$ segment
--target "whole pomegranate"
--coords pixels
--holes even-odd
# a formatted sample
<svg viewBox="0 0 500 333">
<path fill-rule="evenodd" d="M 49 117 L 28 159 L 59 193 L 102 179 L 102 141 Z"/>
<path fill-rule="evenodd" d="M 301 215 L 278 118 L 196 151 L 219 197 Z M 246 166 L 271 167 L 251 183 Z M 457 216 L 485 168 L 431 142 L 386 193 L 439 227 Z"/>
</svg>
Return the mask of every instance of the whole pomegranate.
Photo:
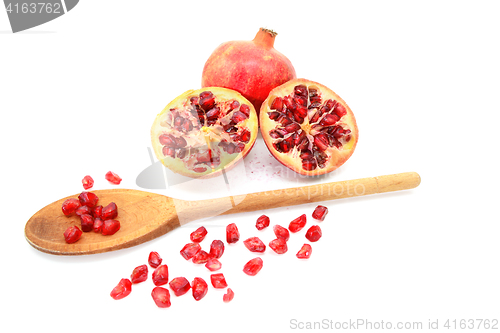
<svg viewBox="0 0 500 333">
<path fill-rule="evenodd" d="M 224 43 L 217 47 L 205 63 L 202 76 L 202 87 L 216 86 L 237 90 L 253 104 L 258 114 L 262 103 L 267 97 L 270 91 L 276 87 L 296 77 L 295 69 L 289 59 L 273 47 L 277 33 L 268 29 L 261 28 L 252 41 L 232 41 Z"/>
<path fill-rule="evenodd" d="M 152 145 L 157 157 L 166 167 L 179 174 L 195 178 L 200 176 L 211 177 L 221 174 L 223 169 L 228 170 L 245 157 L 254 145 L 258 132 L 258 120 L 256 112 L 252 104 L 239 93 L 233 90 L 217 87 L 208 87 L 197 90 L 190 90 L 180 95 L 167 105 L 162 112 L 158 114 L 152 126 L 151 133 Z"/>
<path fill-rule="evenodd" d="M 346 103 L 334 92 L 322 84 L 303 79 L 294 79 L 272 90 L 262 106 L 260 114 L 260 130 L 266 145 L 273 156 L 284 165 L 301 174 L 311 176 L 325 174 L 335 170 L 348 160 L 354 151 L 358 140 L 358 129 L 354 115 Z"/>
</svg>

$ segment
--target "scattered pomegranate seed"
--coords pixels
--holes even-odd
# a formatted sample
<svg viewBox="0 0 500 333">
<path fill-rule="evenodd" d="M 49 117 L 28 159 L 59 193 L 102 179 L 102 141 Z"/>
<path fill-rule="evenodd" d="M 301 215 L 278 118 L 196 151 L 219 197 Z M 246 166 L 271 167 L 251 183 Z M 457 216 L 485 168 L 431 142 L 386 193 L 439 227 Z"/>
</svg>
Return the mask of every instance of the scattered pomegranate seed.
<svg viewBox="0 0 500 333">
<path fill-rule="evenodd" d="M 162 287 L 155 287 L 152 291 L 151 295 L 156 305 L 160 308 L 167 308 L 171 306 L 170 298 L 170 294 L 168 290 Z"/>
<path fill-rule="evenodd" d="M 216 271 L 220 269 L 221 269 L 222 263 L 221 265 L 220 261 L 214 258 L 210 258 L 207 262 L 205 266 L 205 267 L 211 271 Z"/>
<path fill-rule="evenodd" d="M 157 252 L 152 251 L 149 255 L 148 260 L 149 265 L 153 268 L 157 268 L 161 263 L 162 262 L 162 258 L 160 256 Z"/>
<path fill-rule="evenodd" d="M 258 218 L 256 223 L 256 227 L 258 230 L 262 230 L 270 225 L 270 220 L 268 216 L 264 215 L 263 215 Z"/>
<path fill-rule="evenodd" d="M 189 260 L 193 258 L 201 249 L 201 246 L 197 243 L 188 243 L 181 249 L 180 254 L 185 258 L 183 259 Z"/>
<path fill-rule="evenodd" d="M 92 216 L 93 214 L 94 218 L 101 218 L 102 216 L 102 212 L 103 206 L 101 205 L 97 205 L 99 206 L 95 206 L 92 211 Z"/>
<path fill-rule="evenodd" d="M 120 222 L 116 220 L 110 219 L 112 220 L 105 220 L 104 223 L 102 230 L 102 235 L 112 235 L 116 233 L 120 228 Z"/>
<path fill-rule="evenodd" d="M 312 215 L 313 218 L 320 221 L 323 221 L 325 217 L 328 212 L 328 208 L 324 206 L 318 205 L 313 212 Z"/>
<path fill-rule="evenodd" d="M 173 279 L 172 279 L 169 284 L 170 287 L 176 296 L 180 296 L 183 295 L 188 292 L 191 287 L 189 281 L 184 277 L 178 277 Z"/>
<path fill-rule="evenodd" d="M 109 181 L 109 182 L 113 184 L 118 185 L 121 183 L 122 179 L 115 173 L 111 171 L 108 171 L 105 175 L 105 179 Z"/>
<path fill-rule="evenodd" d="M 133 271 L 130 279 L 133 284 L 139 283 L 147 280 L 148 273 L 148 269 L 147 265 L 141 265 L 137 267 L 136 267 Z"/>
<path fill-rule="evenodd" d="M 285 242 L 289 240 L 290 235 L 289 230 L 279 225 L 275 225 L 273 228 L 273 230 L 277 238 L 283 239 Z"/>
<path fill-rule="evenodd" d="M 296 255 L 297 258 L 302 259 L 308 259 L 311 255 L 312 251 L 312 247 L 308 244 L 304 244 L 301 248 Z"/>
<path fill-rule="evenodd" d="M 193 298 L 197 301 L 201 300 L 207 293 L 208 289 L 208 284 L 202 278 L 196 277 L 195 277 L 192 282 L 192 287 L 191 285 L 192 290 Z"/>
<path fill-rule="evenodd" d="M 226 303 L 231 302 L 234 297 L 234 293 L 231 288 L 228 288 L 226 294 L 223 295 L 223 301 Z"/>
<path fill-rule="evenodd" d="M 66 229 L 64 233 L 65 242 L 69 244 L 74 243 L 79 240 L 82 234 L 82 231 L 76 226 L 71 226 Z"/>
<path fill-rule="evenodd" d="M 243 272 L 247 274 L 247 275 L 254 276 L 262 269 L 263 265 L 263 260 L 259 257 L 255 257 L 257 258 L 252 259 L 246 263 L 243 269 Z"/>
<path fill-rule="evenodd" d="M 168 269 L 168 265 L 164 264 L 159 266 L 153 271 L 152 277 L 153 283 L 157 286 L 163 285 L 167 283 L 168 283 L 168 276 L 169 278 Z"/>
<path fill-rule="evenodd" d="M 132 284 L 130 280 L 128 279 L 121 279 L 119 283 L 113 289 L 110 294 L 111 297 L 116 300 L 122 299 L 130 294 L 132 290 Z"/>
<path fill-rule="evenodd" d="M 94 181 L 92 177 L 88 175 L 87 175 L 82 179 L 82 183 L 85 190 L 87 190 L 93 187 L 94 183 Z"/>
<path fill-rule="evenodd" d="M 62 211 L 65 216 L 68 216 L 76 212 L 76 211 L 81 205 L 80 201 L 79 200 L 74 198 L 70 198 L 65 200 L 62 205 Z"/>
<path fill-rule="evenodd" d="M 211 244 L 209 254 L 211 258 L 219 259 L 223 254 L 224 252 L 225 247 L 224 244 L 221 240 L 214 240 Z"/>
<path fill-rule="evenodd" d="M 243 242 L 244 244 L 247 248 L 249 250 L 252 252 L 265 252 L 266 246 L 258 237 L 252 237 L 247 239 Z"/>
<path fill-rule="evenodd" d="M 118 216 L 118 214 L 117 205 L 113 202 L 112 202 L 106 206 L 103 209 L 102 207 L 101 217 L 103 220 L 114 219 Z"/>
<path fill-rule="evenodd" d="M 306 219 L 306 214 L 304 214 L 291 221 L 288 229 L 292 232 L 295 233 L 301 230 L 306 224 L 307 218 Z"/>
<path fill-rule="evenodd" d="M 89 232 L 93 230 L 94 226 L 94 219 L 91 215 L 87 214 L 83 214 L 81 215 L 80 216 L 81 226 L 81 230 L 84 232 Z"/>
<path fill-rule="evenodd" d="M 288 249 L 287 244 L 285 240 L 281 238 L 277 238 L 277 239 L 271 241 L 269 244 L 272 250 L 278 254 L 282 254 L 286 253 Z"/>
<path fill-rule="evenodd" d="M 98 217 L 94 219 L 93 230 L 97 233 L 101 233 L 104 226 L 104 221 L 100 218 Z"/>
<path fill-rule="evenodd" d="M 206 251 L 202 250 L 201 250 L 197 252 L 192 259 L 192 262 L 196 264 L 203 264 L 207 263 L 209 259 L 209 255 Z"/>
<path fill-rule="evenodd" d="M 312 225 L 307 231 L 305 236 L 309 241 L 314 242 L 318 241 L 321 238 L 322 234 L 321 228 L 317 225 Z"/>
<path fill-rule="evenodd" d="M 93 192 L 89 192 L 83 191 L 78 197 L 79 200 L 82 206 L 87 206 L 90 208 L 92 208 L 96 206 L 99 199 Z"/>
<path fill-rule="evenodd" d="M 235 223 L 230 223 L 226 228 L 226 235 L 227 243 L 232 244 L 232 243 L 236 243 L 239 240 L 240 236 L 237 226 L 236 227 Z"/>
<path fill-rule="evenodd" d="M 202 241 L 204 241 L 203 240 L 207 234 L 207 231 L 205 227 L 202 226 L 190 234 L 190 238 L 192 242 L 194 242 L 198 243 Z"/>
<path fill-rule="evenodd" d="M 227 283 L 223 274 L 221 273 L 216 273 L 218 274 L 213 274 L 210 276 L 211 282 L 214 288 L 218 289 L 222 289 L 227 287 Z"/>
<path fill-rule="evenodd" d="M 83 205 L 85 206 L 80 206 L 75 212 L 76 215 L 79 216 L 84 215 L 82 214 L 87 214 L 91 215 L 93 212 L 93 210 L 87 206 Z"/>
</svg>

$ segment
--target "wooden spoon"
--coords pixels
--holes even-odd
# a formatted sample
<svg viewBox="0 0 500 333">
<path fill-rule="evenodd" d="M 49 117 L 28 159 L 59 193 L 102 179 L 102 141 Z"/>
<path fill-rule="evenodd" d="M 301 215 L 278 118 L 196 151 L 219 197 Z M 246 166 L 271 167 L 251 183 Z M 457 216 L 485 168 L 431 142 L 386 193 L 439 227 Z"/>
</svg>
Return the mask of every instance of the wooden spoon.
<svg viewBox="0 0 500 333">
<path fill-rule="evenodd" d="M 69 226 L 76 225 L 80 227 L 79 216 L 64 217 L 61 209 L 62 203 L 69 198 L 77 198 L 78 194 L 59 200 L 43 208 L 31 217 L 25 227 L 25 237 L 32 246 L 43 252 L 59 255 L 80 255 L 106 252 L 134 246 L 156 238 L 188 222 L 206 217 L 254 211 L 357 196 L 416 188 L 420 183 L 420 176 L 414 172 L 404 173 L 293 188 L 213 199 L 194 201 L 181 200 L 143 191 L 128 189 L 113 189 L 92 191 L 99 197 L 99 203 L 105 205 L 114 201 L 118 207 L 118 219 L 121 223 L 121 229 L 113 235 L 106 236 L 93 232 L 85 232 L 77 243 L 67 244 L 62 234 Z"/>
</svg>

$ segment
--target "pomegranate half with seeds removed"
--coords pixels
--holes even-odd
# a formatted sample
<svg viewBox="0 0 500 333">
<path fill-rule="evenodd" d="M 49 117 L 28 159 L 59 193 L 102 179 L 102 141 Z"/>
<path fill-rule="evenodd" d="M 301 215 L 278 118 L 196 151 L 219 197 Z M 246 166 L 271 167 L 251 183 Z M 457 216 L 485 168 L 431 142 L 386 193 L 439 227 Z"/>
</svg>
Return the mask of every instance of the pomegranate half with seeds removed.
<svg viewBox="0 0 500 333">
<path fill-rule="evenodd" d="M 227 170 L 233 167 L 245 157 L 254 145 L 258 131 L 258 117 L 252 104 L 238 92 L 226 88 L 209 87 L 197 90 L 189 90 L 170 102 L 161 113 L 157 115 L 151 130 L 152 143 L 156 156 L 166 167 L 179 174 L 194 178 L 203 176 L 207 178 L 221 174 L 223 169 Z"/>
<path fill-rule="evenodd" d="M 358 129 L 354 115 L 346 103 L 334 92 L 322 84 L 303 79 L 294 79 L 272 90 L 262 106 L 260 113 L 260 125 L 263 138 L 271 154 L 284 165 L 296 172 L 309 176 L 325 174 L 335 170 L 347 161 L 354 151 L 358 140 Z"/>
</svg>

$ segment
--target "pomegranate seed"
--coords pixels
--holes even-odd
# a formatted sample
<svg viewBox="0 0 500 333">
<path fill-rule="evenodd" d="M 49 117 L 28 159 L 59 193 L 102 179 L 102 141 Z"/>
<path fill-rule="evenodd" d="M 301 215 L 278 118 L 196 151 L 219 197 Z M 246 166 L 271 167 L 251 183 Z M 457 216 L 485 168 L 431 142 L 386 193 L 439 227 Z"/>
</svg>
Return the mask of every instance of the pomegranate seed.
<svg viewBox="0 0 500 333">
<path fill-rule="evenodd" d="M 306 214 L 304 214 L 291 221 L 288 229 L 292 232 L 295 233 L 301 230 L 306 225 L 307 217 L 306 219 Z"/>
<path fill-rule="evenodd" d="M 333 114 L 326 114 L 323 119 L 319 122 L 319 125 L 324 126 L 329 126 L 334 124 L 340 119 L 337 115 Z"/>
<path fill-rule="evenodd" d="M 211 271 L 216 271 L 220 269 L 221 269 L 221 265 L 220 261 L 214 258 L 210 258 L 207 262 L 205 266 L 205 267 Z"/>
<path fill-rule="evenodd" d="M 211 109 L 215 106 L 215 98 L 212 93 L 213 92 L 207 91 L 203 91 L 205 92 L 200 93 L 199 98 L 199 106 L 205 110 L 206 111 L 210 110 Z"/>
<path fill-rule="evenodd" d="M 62 211 L 65 216 L 68 216 L 76 212 L 76 211 L 81 205 L 80 201 L 78 199 L 74 198 L 70 198 L 65 200 L 62 205 Z"/>
<path fill-rule="evenodd" d="M 161 134 L 159 138 L 159 142 L 164 146 L 171 147 L 175 147 L 176 145 L 176 141 L 174 136 L 170 134 Z"/>
<path fill-rule="evenodd" d="M 112 235 L 116 233 L 120 228 L 120 222 L 116 220 L 110 219 L 112 220 L 105 220 L 104 223 L 102 230 L 102 235 Z"/>
<path fill-rule="evenodd" d="M 262 269 L 263 265 L 263 260 L 259 257 L 257 257 L 247 262 L 244 267 L 243 270 L 244 273 L 251 276 L 254 276 Z"/>
<path fill-rule="evenodd" d="M 269 244 L 269 248 L 270 246 L 272 250 L 278 254 L 282 254 L 286 253 L 288 249 L 287 244 L 285 240 L 281 238 L 279 238 L 272 240 Z"/>
<path fill-rule="evenodd" d="M 252 252 L 265 252 L 266 246 L 258 237 L 253 237 L 249 238 L 243 242 L 244 244 L 247 248 L 249 250 Z"/>
<path fill-rule="evenodd" d="M 140 265 L 134 269 L 131 275 L 130 279 L 133 284 L 139 283 L 147 280 L 148 273 L 148 269 L 147 265 Z"/>
<path fill-rule="evenodd" d="M 285 228 L 279 225 L 275 225 L 273 228 L 275 234 L 277 238 L 282 239 L 286 242 L 289 239 L 290 235 L 289 231 Z"/>
<path fill-rule="evenodd" d="M 82 206 L 87 206 L 90 208 L 92 208 L 96 206 L 99 199 L 93 192 L 89 192 L 83 191 L 79 196 L 78 198 Z"/>
<path fill-rule="evenodd" d="M 94 181 L 92 177 L 88 175 L 87 175 L 82 179 L 82 183 L 85 190 L 87 190 L 93 187 L 94 183 Z"/>
<path fill-rule="evenodd" d="M 168 265 L 164 264 L 159 266 L 153 271 L 152 277 L 153 283 L 157 286 L 163 285 L 167 283 L 168 283 L 168 276 L 169 278 L 168 269 Z"/>
<path fill-rule="evenodd" d="M 102 212 L 103 206 L 101 205 L 97 206 L 95 206 L 92 211 L 92 214 L 94 218 L 102 218 Z"/>
<path fill-rule="evenodd" d="M 90 215 L 93 214 L 93 209 L 92 209 L 87 206 L 80 206 L 75 212 L 75 214 L 78 216 L 82 216 L 80 215 L 86 214 Z"/>
<path fill-rule="evenodd" d="M 296 257 L 300 259 L 308 259 L 311 255 L 312 251 L 312 247 L 308 244 L 304 244 L 298 252 L 297 251 Z"/>
<path fill-rule="evenodd" d="M 318 205 L 313 212 L 312 215 L 313 218 L 320 221 L 323 221 L 325 217 L 328 212 L 328 208 L 324 206 Z"/>
<path fill-rule="evenodd" d="M 130 280 L 128 279 L 121 279 L 119 283 L 113 289 L 110 294 L 111 297 L 116 300 L 122 299 L 130 294 L 132 290 L 132 284 Z"/>
<path fill-rule="evenodd" d="M 250 116 L 250 107 L 248 105 L 244 104 L 242 104 L 240 108 L 240 111 L 248 117 Z"/>
<path fill-rule="evenodd" d="M 197 243 L 188 243 L 181 249 L 180 254 L 185 258 L 183 259 L 189 260 L 193 258 L 201 249 L 201 246 Z"/>
<path fill-rule="evenodd" d="M 89 232 L 93 230 L 94 226 L 94 219 L 91 215 L 87 214 L 83 214 L 81 215 L 80 216 L 81 226 L 81 230 L 84 232 Z"/>
<path fill-rule="evenodd" d="M 339 117 L 341 118 L 343 116 L 347 114 L 347 112 L 344 106 L 338 103 L 337 104 L 334 109 L 334 113 Z"/>
<path fill-rule="evenodd" d="M 198 243 L 202 241 L 204 241 L 203 240 L 207 234 L 207 232 L 206 228 L 202 226 L 203 227 L 200 227 L 190 234 L 190 238 L 192 242 L 194 242 Z"/>
<path fill-rule="evenodd" d="M 104 225 L 104 221 L 100 218 L 98 217 L 94 219 L 93 229 L 95 233 L 101 233 Z"/>
<path fill-rule="evenodd" d="M 192 282 L 191 286 L 192 290 L 193 298 L 197 301 L 201 300 L 207 293 L 208 289 L 208 284 L 202 279 L 203 278 L 195 277 Z"/>
<path fill-rule="evenodd" d="M 314 242 L 318 241 L 321 238 L 322 234 L 321 228 L 317 225 L 312 225 L 307 231 L 305 236 L 309 241 Z"/>
<path fill-rule="evenodd" d="M 234 293 L 231 288 L 228 288 L 226 294 L 223 295 L 223 301 L 226 303 L 230 302 L 234 297 Z"/>
<path fill-rule="evenodd" d="M 223 274 L 221 273 L 216 273 L 218 274 L 213 274 L 210 276 L 211 282 L 214 288 L 218 289 L 222 289 L 227 287 L 227 283 Z"/>
<path fill-rule="evenodd" d="M 152 291 L 151 295 L 156 305 L 160 308 L 167 308 L 171 306 L 170 298 L 170 294 L 168 290 L 162 287 L 155 287 Z"/>
<path fill-rule="evenodd" d="M 211 258 L 219 259 L 223 254 L 225 249 L 224 244 L 221 240 L 214 240 L 211 244 L 209 253 Z"/>
<path fill-rule="evenodd" d="M 234 112 L 231 118 L 232 121 L 237 124 L 247 119 L 248 118 L 244 113 L 240 111 L 235 111 L 237 112 Z"/>
<path fill-rule="evenodd" d="M 226 237 L 228 244 L 235 243 L 239 240 L 240 236 L 237 226 L 236 227 L 235 223 L 230 223 L 226 228 Z"/>
<path fill-rule="evenodd" d="M 79 240 L 82 234 L 82 231 L 76 226 L 71 226 L 66 229 L 64 233 L 65 242 L 69 244 L 74 243 Z"/>
<path fill-rule="evenodd" d="M 317 167 L 317 162 L 313 159 L 307 159 L 302 161 L 302 167 L 304 170 L 311 171 L 316 169 Z"/>
<path fill-rule="evenodd" d="M 158 253 L 153 251 L 149 253 L 148 259 L 148 263 L 152 268 L 156 268 L 162 263 L 162 259 Z"/>
<path fill-rule="evenodd" d="M 169 284 L 170 287 L 176 296 L 181 296 L 188 292 L 191 287 L 189 281 L 184 277 L 179 277 L 172 279 Z"/>
<path fill-rule="evenodd" d="M 105 220 L 109 219 L 113 219 L 117 217 L 118 213 L 116 204 L 113 202 L 112 202 L 106 206 L 102 209 L 101 218 Z"/>
<path fill-rule="evenodd" d="M 263 215 L 258 218 L 256 223 L 256 227 L 258 230 L 262 230 L 267 227 L 268 227 L 270 223 L 270 219 L 268 216 L 264 215 Z"/>
<path fill-rule="evenodd" d="M 105 175 L 105 179 L 109 182 L 113 184 L 118 185 L 121 183 L 122 179 L 115 173 L 111 171 L 108 171 Z"/>
<path fill-rule="evenodd" d="M 203 264 L 207 263 L 209 259 L 209 255 L 206 251 L 202 250 L 201 250 L 197 252 L 192 259 L 192 262 L 196 264 Z"/>
</svg>

